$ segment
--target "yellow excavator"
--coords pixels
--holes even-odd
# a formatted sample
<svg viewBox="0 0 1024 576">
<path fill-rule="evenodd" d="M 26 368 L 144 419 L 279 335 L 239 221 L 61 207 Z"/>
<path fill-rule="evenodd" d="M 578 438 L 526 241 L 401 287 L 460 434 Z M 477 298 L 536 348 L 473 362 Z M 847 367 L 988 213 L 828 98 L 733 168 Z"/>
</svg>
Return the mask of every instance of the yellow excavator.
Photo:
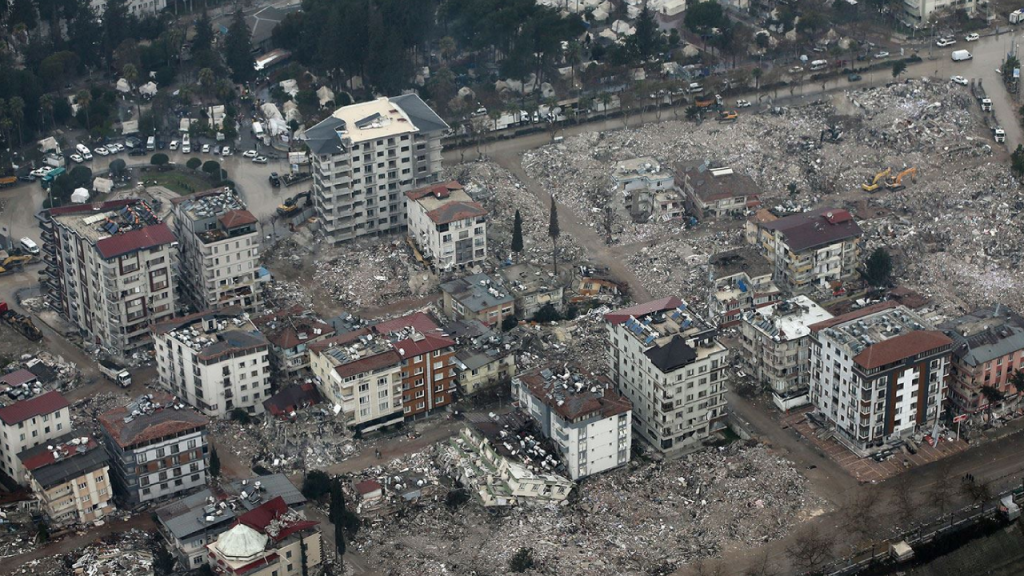
<svg viewBox="0 0 1024 576">
<path fill-rule="evenodd" d="M 900 172 L 894 179 L 890 179 L 886 184 L 886 186 L 889 190 L 896 191 L 904 189 L 906 187 L 903 183 L 903 179 L 906 177 L 910 177 L 912 181 L 916 181 L 917 167 L 911 167 Z"/>
<path fill-rule="evenodd" d="M 888 168 L 883 171 L 878 173 L 871 179 L 862 184 L 862 189 L 867 192 L 873 192 L 882 186 L 882 183 L 885 177 L 889 176 L 891 172 L 891 168 Z"/>
<path fill-rule="evenodd" d="M 0 263 L 0 275 L 5 274 L 21 267 L 32 260 L 32 256 L 9 256 Z"/>
<path fill-rule="evenodd" d="M 725 123 L 726 122 L 735 122 L 738 118 L 738 113 L 735 111 L 729 110 L 731 111 L 721 111 L 718 116 L 717 121 Z"/>
</svg>

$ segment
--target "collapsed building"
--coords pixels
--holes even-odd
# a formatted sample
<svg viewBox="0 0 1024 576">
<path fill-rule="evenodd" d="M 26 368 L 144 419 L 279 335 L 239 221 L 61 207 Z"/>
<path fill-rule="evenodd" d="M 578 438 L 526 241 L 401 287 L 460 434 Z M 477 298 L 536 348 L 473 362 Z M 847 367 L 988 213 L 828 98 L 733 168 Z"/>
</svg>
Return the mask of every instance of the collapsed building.
<svg viewBox="0 0 1024 576">
<path fill-rule="evenodd" d="M 448 336 L 455 339 L 460 348 L 455 354 L 454 361 L 457 370 L 455 382 L 460 393 L 466 396 L 509 382 L 516 373 L 515 348 L 499 333 L 489 328 L 478 321 L 456 321 L 448 324 L 445 329 Z"/>
<path fill-rule="evenodd" d="M 529 319 L 535 317 L 545 306 L 551 306 L 555 311 L 562 312 L 564 308 L 564 298 L 565 278 L 568 273 L 564 270 L 560 275 L 556 275 L 544 268 L 526 263 L 522 263 L 506 267 L 500 270 L 505 286 L 514 298 L 515 314 L 520 318 Z"/>
<path fill-rule="evenodd" d="M 270 366 L 280 377 L 293 378 L 310 368 L 308 346 L 334 336 L 335 332 L 331 325 L 315 317 L 300 305 L 294 305 L 286 309 L 280 310 L 252 320 L 255 325 L 268 341 L 270 353 Z"/>
<path fill-rule="evenodd" d="M 680 168 L 682 187 L 686 195 L 686 208 L 700 219 L 721 217 L 729 215 L 744 214 L 749 210 L 760 205 L 760 189 L 750 176 L 740 173 L 729 167 L 712 167 L 706 162 L 694 167 Z"/>
<path fill-rule="evenodd" d="M 454 320 L 476 320 L 490 327 L 500 327 L 505 318 L 515 315 L 515 299 L 502 284 L 484 274 L 474 274 L 447 282 L 441 285 L 444 312 Z"/>
<path fill-rule="evenodd" d="M 622 195 L 624 206 L 634 221 L 645 222 L 651 219 L 666 220 L 681 218 L 684 212 L 684 206 L 679 189 L 675 184 L 675 176 L 670 170 L 664 169 L 656 159 L 648 157 L 618 161 L 612 175 L 612 183 L 615 190 Z"/>
<path fill-rule="evenodd" d="M 782 298 L 782 293 L 772 280 L 773 267 L 751 248 L 740 248 L 713 255 L 709 261 L 713 285 L 708 298 L 708 320 L 722 328 L 737 325 L 741 320 L 741 315 L 746 311 L 762 307 L 778 301 Z"/>
<path fill-rule="evenodd" d="M 52 526 L 58 527 L 70 524 L 85 524 L 99 521 L 117 511 L 113 501 L 114 495 L 109 475 L 109 456 L 96 440 L 80 431 L 74 431 L 60 437 L 21 452 L 18 456 L 29 478 L 29 484 Z"/>
</svg>

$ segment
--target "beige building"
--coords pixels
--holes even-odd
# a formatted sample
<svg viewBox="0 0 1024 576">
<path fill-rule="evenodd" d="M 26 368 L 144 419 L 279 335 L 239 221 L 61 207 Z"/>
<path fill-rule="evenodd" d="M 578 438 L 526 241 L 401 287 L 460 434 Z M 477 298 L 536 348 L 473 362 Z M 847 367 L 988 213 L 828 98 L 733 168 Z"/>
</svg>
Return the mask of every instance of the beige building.
<svg viewBox="0 0 1024 576">
<path fill-rule="evenodd" d="M 687 208 L 700 219 L 713 218 L 734 214 L 743 214 L 749 209 L 760 205 L 759 197 L 760 191 L 755 182 L 748 175 L 738 173 L 727 167 L 714 168 L 702 165 L 699 167 L 683 170 L 681 179 L 682 187 L 686 195 Z"/>
<path fill-rule="evenodd" d="M 279 310 L 261 317 L 253 319 L 253 323 L 266 338 L 270 345 L 270 353 L 271 367 L 277 371 L 277 375 L 286 378 L 295 377 L 310 368 L 308 346 L 334 336 L 335 332 L 332 326 L 315 317 L 298 304 L 287 309 Z"/>
<path fill-rule="evenodd" d="M 381 98 L 340 108 L 323 121 L 305 131 L 304 137 L 312 158 L 314 203 L 322 235 L 335 244 L 364 235 L 404 230 L 407 225 L 405 192 L 437 181 L 441 170 L 441 138 L 449 129 L 448 125 L 414 93 L 390 98 Z"/>
<path fill-rule="evenodd" d="M 259 264 L 260 225 L 256 218 L 249 212 L 239 196 L 229 188 L 225 187 L 176 198 L 172 202 L 176 234 L 179 241 L 180 284 L 187 303 L 198 311 L 237 306 L 251 313 L 261 311 L 263 303 L 263 287 L 271 277 Z"/>
<path fill-rule="evenodd" d="M 469 196 L 458 182 L 452 181 L 406 192 L 409 236 L 425 257 L 440 269 L 460 268 L 485 261 L 487 254 L 487 210 Z"/>
<path fill-rule="evenodd" d="M 44 259 L 47 265 L 44 287 L 48 304 L 79 329 L 88 342 L 100 346 L 112 355 L 126 357 L 152 343 L 150 325 L 175 314 L 175 273 L 177 265 L 177 240 L 167 225 L 161 222 L 146 201 L 130 199 L 94 204 L 75 205 L 49 209 L 41 220 Z"/>
<path fill-rule="evenodd" d="M 504 285 L 483 274 L 474 274 L 447 282 L 441 285 L 443 296 L 443 308 L 446 314 L 454 320 L 478 321 L 489 327 L 500 327 L 503 320 L 507 317 L 515 315 L 515 299 Z"/>
<path fill-rule="evenodd" d="M 51 440 L 62 436 L 71 431 L 69 403 L 59 392 L 52 391 L 29 399 L 16 402 L 0 408 L 0 434 L 2 438 L 3 471 L 21 485 L 28 484 L 29 480 L 19 456 L 24 450 L 46 444 Z"/>
<path fill-rule="evenodd" d="M 564 308 L 564 287 L 568 283 L 566 271 L 557 276 L 545 268 L 526 263 L 522 263 L 500 269 L 500 274 L 504 281 L 503 283 L 515 300 L 515 312 L 518 318 L 531 319 L 544 307 L 550 305 L 557 311 L 561 312 Z"/>
<path fill-rule="evenodd" d="M 456 382 L 463 395 L 471 395 L 481 391 L 509 381 L 516 375 L 515 355 L 509 351 L 496 347 L 481 349 L 464 349 L 456 354 L 455 360 L 458 371 Z"/>
<path fill-rule="evenodd" d="M 30 486 L 40 502 L 43 510 L 55 527 L 71 524 L 85 524 L 100 520 L 117 510 L 113 502 L 113 491 L 109 477 L 109 458 L 102 446 L 94 439 L 81 432 L 74 432 L 21 452 L 19 457 L 30 479 Z"/>
<path fill-rule="evenodd" d="M 755 251 L 749 247 L 722 252 L 711 257 L 709 262 L 712 273 L 713 289 L 709 292 L 708 307 L 708 320 L 722 328 L 733 326 L 739 323 L 742 315 L 745 311 L 762 307 L 781 300 L 782 293 L 772 280 L 773 267 Z"/>
<path fill-rule="evenodd" d="M 208 546 L 208 563 L 215 574 L 235 576 L 298 576 L 304 573 L 304 568 L 310 574 L 317 573 L 323 560 L 321 534 L 318 522 L 306 519 L 304 512 L 290 508 L 282 497 L 276 497 L 262 505 L 241 515 L 235 525 L 218 536 L 216 540 Z"/>
</svg>

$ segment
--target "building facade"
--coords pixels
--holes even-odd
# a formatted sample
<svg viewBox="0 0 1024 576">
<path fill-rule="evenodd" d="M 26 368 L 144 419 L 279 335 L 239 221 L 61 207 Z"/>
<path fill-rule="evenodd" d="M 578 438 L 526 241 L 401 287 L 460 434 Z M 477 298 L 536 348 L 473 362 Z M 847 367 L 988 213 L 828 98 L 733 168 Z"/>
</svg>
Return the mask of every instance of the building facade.
<svg viewBox="0 0 1024 576">
<path fill-rule="evenodd" d="M 415 418 L 453 403 L 456 389 L 455 341 L 440 335 L 439 326 L 425 313 L 416 313 L 375 325 L 370 330 L 388 341 L 401 358 L 402 399 L 404 418 Z"/>
<path fill-rule="evenodd" d="M 1024 318 L 1004 305 L 997 304 L 973 311 L 968 314 L 937 326 L 953 341 L 953 353 L 949 395 L 953 409 L 958 413 L 975 413 L 989 408 L 990 401 L 981 391 L 983 387 L 990 386 L 997 389 L 1006 397 L 1018 396 L 1019 392 L 1012 384 L 1013 373 L 1024 369 Z"/>
<path fill-rule="evenodd" d="M 277 311 L 253 320 L 253 322 L 270 344 L 270 366 L 280 377 L 293 378 L 310 368 L 308 345 L 325 340 L 336 334 L 331 325 L 313 316 L 299 305 L 287 309 Z"/>
<path fill-rule="evenodd" d="M 669 297 L 605 314 L 609 340 L 609 375 L 618 389 L 633 405 L 632 421 L 634 430 L 655 449 L 664 452 L 677 452 L 698 447 L 707 439 L 726 416 L 727 349 L 716 340 L 717 331 L 676 297 Z"/>
<path fill-rule="evenodd" d="M 919 430 L 930 431 L 941 416 L 951 364 L 952 340 L 940 332 L 928 329 L 922 319 L 913 312 L 892 302 L 883 302 L 811 326 L 811 401 L 816 411 L 836 432 L 836 438 L 861 455 L 910 435 Z"/>
<path fill-rule="evenodd" d="M 612 383 L 607 377 L 581 373 L 578 369 L 537 368 L 521 374 L 512 380 L 513 397 L 519 401 L 520 407 L 536 421 L 543 432 L 558 447 L 571 479 L 576 480 L 625 465 L 629 462 L 631 454 L 631 418 L 632 406 L 629 400 L 615 391 Z"/>
<path fill-rule="evenodd" d="M 72 524 L 86 524 L 100 520 L 116 511 L 109 474 L 109 456 L 97 441 L 81 432 L 74 432 L 54 439 L 46 445 L 38 445 L 22 452 L 19 457 L 30 479 L 30 486 L 54 528 Z"/>
<path fill-rule="evenodd" d="M 516 375 L 515 355 L 511 352 L 496 348 L 468 348 L 460 351 L 456 354 L 455 361 L 458 368 L 456 382 L 458 388 L 462 395 L 471 395 L 509 381 Z"/>
<path fill-rule="evenodd" d="M 231 188 L 223 187 L 173 199 L 172 202 L 176 234 L 179 240 L 179 267 L 183 300 L 195 310 L 208 310 L 227 307 L 241 307 L 252 314 L 263 308 L 263 287 L 270 277 L 259 264 L 260 226 L 258 221 L 246 208 L 240 197 Z"/>
<path fill-rule="evenodd" d="M 700 219 L 713 218 L 734 214 L 741 214 L 760 205 L 760 191 L 755 182 L 748 175 L 738 173 L 727 167 L 714 168 L 703 165 L 682 171 L 682 188 L 686 195 L 688 209 Z"/>
<path fill-rule="evenodd" d="M 154 15 L 165 9 L 168 6 L 166 0 L 128 0 L 125 4 L 125 8 L 132 16 L 141 18 L 142 16 Z M 91 0 L 90 4 L 96 14 L 101 16 L 105 11 L 107 0 Z"/>
<path fill-rule="evenodd" d="M 47 264 L 44 290 L 48 304 L 80 330 L 86 340 L 103 348 L 112 355 L 126 357 L 152 343 L 150 324 L 173 316 L 176 310 L 175 287 L 177 264 L 177 240 L 167 225 L 161 222 L 148 204 L 141 200 L 118 200 L 99 204 L 86 204 L 49 209 L 41 220 L 44 260 Z"/>
<path fill-rule="evenodd" d="M 59 392 L 52 391 L 44 394 L 16 402 L 0 408 L 0 438 L 2 438 L 4 472 L 21 485 L 28 484 L 29 480 L 26 476 L 26 470 L 18 456 L 25 450 L 42 445 L 71 431 L 69 403 Z"/>
<path fill-rule="evenodd" d="M 306 130 L 305 137 L 312 159 L 314 204 L 322 235 L 335 244 L 365 235 L 404 230 L 407 225 L 405 192 L 436 182 L 441 171 L 441 138 L 450 128 L 416 94 L 409 94 L 346 106 L 337 110 L 328 118 Z"/>
<path fill-rule="evenodd" d="M 641 157 L 618 162 L 612 174 L 612 183 L 615 190 L 622 196 L 625 207 L 634 221 L 645 222 L 653 218 L 661 220 L 680 218 L 684 211 L 684 203 L 675 182 L 674 174 L 670 170 L 664 169 L 656 159 L 649 157 Z"/>
<path fill-rule="evenodd" d="M 248 317 L 240 315 L 241 308 L 202 312 L 165 321 L 154 326 L 155 350 L 160 381 L 176 395 L 208 416 L 221 418 L 236 409 L 242 409 L 251 415 L 264 412 L 263 401 L 271 395 L 269 344 Z"/>
<path fill-rule="evenodd" d="M 712 272 L 713 287 L 709 294 L 708 303 L 708 314 L 710 322 L 722 328 L 734 326 L 740 323 L 743 312 L 772 304 L 782 299 L 782 293 L 772 280 L 772 267 L 754 251 L 746 247 L 717 254 L 708 261 Z"/>
<path fill-rule="evenodd" d="M 208 419 L 184 405 L 171 403 L 175 400 L 168 394 L 153 394 L 141 396 L 126 406 L 115 408 L 100 415 L 98 419 L 103 430 L 105 446 L 110 457 L 110 469 L 115 488 L 130 507 L 183 493 L 205 484 L 207 464 L 207 433 Z"/>
<path fill-rule="evenodd" d="M 980 5 L 974 0 L 903 0 L 902 5 L 903 9 L 899 17 L 902 22 L 911 28 L 926 28 L 935 17 L 942 13 L 952 14 L 958 10 L 963 10 L 973 16 Z"/>
<path fill-rule="evenodd" d="M 752 218 L 746 224 L 746 241 L 755 247 L 773 266 L 773 277 L 776 283 L 796 293 L 805 293 L 815 289 L 828 289 L 832 284 L 855 276 L 860 262 L 860 251 L 862 231 L 850 212 L 843 209 L 824 208 L 778 218 L 764 212 Z"/>
<path fill-rule="evenodd" d="M 409 237 L 419 248 L 423 256 L 431 261 L 437 268 L 444 269 L 460 268 L 483 262 L 487 255 L 487 239 L 486 235 L 488 211 L 470 197 L 458 182 L 451 181 L 406 192 Z"/>
<path fill-rule="evenodd" d="M 385 339 L 373 336 L 368 329 L 365 328 L 316 343 L 309 347 L 311 368 L 321 393 L 326 400 L 334 405 L 337 412 L 343 414 L 345 424 L 350 428 L 367 432 L 402 422 L 404 417 L 402 358 Z"/>
</svg>

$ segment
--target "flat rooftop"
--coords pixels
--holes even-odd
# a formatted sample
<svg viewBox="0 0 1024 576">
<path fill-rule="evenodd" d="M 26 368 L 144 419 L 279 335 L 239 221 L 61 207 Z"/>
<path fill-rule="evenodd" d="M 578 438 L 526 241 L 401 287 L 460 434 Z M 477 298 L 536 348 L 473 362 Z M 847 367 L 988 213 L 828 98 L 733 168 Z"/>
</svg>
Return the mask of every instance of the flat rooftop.
<svg viewBox="0 0 1024 576">
<path fill-rule="evenodd" d="M 500 273 L 513 293 L 520 295 L 551 291 L 560 287 L 560 281 L 558 276 L 544 268 L 526 263 L 521 263 L 501 269 Z"/>
<path fill-rule="evenodd" d="M 153 329 L 154 335 L 166 335 L 182 345 L 189 348 L 202 359 L 209 360 L 225 355 L 265 346 L 269 344 L 247 315 L 238 313 L 238 308 L 228 308 L 223 310 L 205 311 L 155 324 Z"/>
<path fill-rule="evenodd" d="M 616 163 L 612 177 L 616 180 L 631 178 L 638 176 L 645 176 L 651 178 L 657 178 L 674 177 L 670 171 L 664 170 L 661 164 L 654 157 L 639 157 L 637 158 L 623 160 Z"/>
<path fill-rule="evenodd" d="M 779 342 L 798 339 L 806 336 L 811 333 L 810 325 L 830 319 L 834 316 L 805 295 L 801 295 L 795 298 L 765 306 L 756 310 L 744 312 L 743 319 L 759 331 Z"/>
<path fill-rule="evenodd" d="M 586 373 L 574 367 L 556 368 L 534 368 L 515 377 L 524 384 L 533 396 L 567 420 L 571 421 L 581 418 L 609 418 L 631 411 L 632 406 L 629 400 L 615 391 L 613 383 L 605 376 Z"/>
<path fill-rule="evenodd" d="M 645 348 L 645 353 L 655 366 L 667 373 L 726 349 L 716 340 L 717 330 L 710 326 L 707 321 L 695 313 L 680 299 L 673 296 L 611 312 L 605 315 L 606 320 L 615 325 L 624 325 L 627 333 Z"/>
<path fill-rule="evenodd" d="M 445 283 L 441 285 L 442 291 L 449 293 L 451 297 L 467 308 L 474 312 L 479 312 L 486 309 L 513 303 L 514 299 L 503 286 L 485 274 L 475 274 Z"/>
<path fill-rule="evenodd" d="M 398 135 L 418 131 L 416 127 L 402 109 L 384 96 L 371 101 L 354 104 L 337 109 L 332 116 L 344 122 L 346 127 L 341 131 L 355 143 Z"/>
<path fill-rule="evenodd" d="M 934 349 L 952 345 L 952 340 L 938 331 L 931 330 L 920 316 L 908 309 L 891 302 L 886 302 L 859 310 L 815 324 L 810 327 L 812 332 L 822 332 L 839 343 L 860 366 L 866 369 L 872 369 Z"/>
<path fill-rule="evenodd" d="M 975 310 L 968 314 L 941 324 L 937 327 L 953 340 L 955 354 L 967 365 L 976 366 L 1014 353 L 1024 348 L 1024 318 L 1003 304 L 997 304 Z"/>
<path fill-rule="evenodd" d="M 744 247 L 715 254 L 710 257 L 709 262 L 714 271 L 714 278 L 719 279 L 745 273 L 751 278 L 766 275 L 771 275 L 773 271 L 771 264 L 752 247 Z"/>
<path fill-rule="evenodd" d="M 52 209 L 48 212 L 54 221 L 74 231 L 77 235 L 96 247 L 104 259 L 108 259 L 137 251 L 175 242 L 175 236 L 144 200 L 132 199 Z"/>
</svg>

